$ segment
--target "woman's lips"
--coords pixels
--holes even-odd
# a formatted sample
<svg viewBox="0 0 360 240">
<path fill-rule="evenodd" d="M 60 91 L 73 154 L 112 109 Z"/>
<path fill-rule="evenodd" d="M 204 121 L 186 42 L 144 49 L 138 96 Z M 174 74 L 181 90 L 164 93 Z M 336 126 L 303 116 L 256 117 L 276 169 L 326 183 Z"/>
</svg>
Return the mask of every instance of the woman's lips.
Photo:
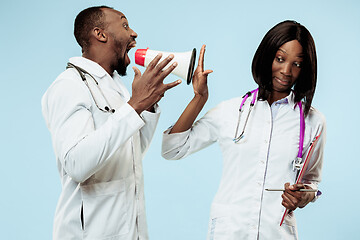
<svg viewBox="0 0 360 240">
<path fill-rule="evenodd" d="M 289 80 L 284 80 L 277 77 L 274 77 L 277 82 L 282 85 L 286 86 L 290 85 L 291 81 Z"/>
</svg>

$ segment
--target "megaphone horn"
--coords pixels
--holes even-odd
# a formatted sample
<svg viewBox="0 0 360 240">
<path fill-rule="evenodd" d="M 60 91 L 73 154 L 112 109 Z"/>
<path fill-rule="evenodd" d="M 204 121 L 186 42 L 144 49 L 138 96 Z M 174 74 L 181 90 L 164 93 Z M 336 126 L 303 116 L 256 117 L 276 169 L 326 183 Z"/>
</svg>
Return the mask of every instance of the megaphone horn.
<svg viewBox="0 0 360 240">
<path fill-rule="evenodd" d="M 196 51 L 195 47 L 192 51 L 184 52 L 167 52 L 152 50 L 148 49 L 140 49 L 136 50 L 135 55 L 135 63 L 141 66 L 147 67 L 152 60 L 160 53 L 162 53 L 162 57 L 159 62 L 165 59 L 169 55 L 173 53 L 174 57 L 167 66 L 171 64 L 176 61 L 178 65 L 171 73 L 174 74 L 183 79 L 187 81 L 187 84 L 190 84 L 192 77 L 194 69 L 195 59 L 196 55 Z"/>
</svg>

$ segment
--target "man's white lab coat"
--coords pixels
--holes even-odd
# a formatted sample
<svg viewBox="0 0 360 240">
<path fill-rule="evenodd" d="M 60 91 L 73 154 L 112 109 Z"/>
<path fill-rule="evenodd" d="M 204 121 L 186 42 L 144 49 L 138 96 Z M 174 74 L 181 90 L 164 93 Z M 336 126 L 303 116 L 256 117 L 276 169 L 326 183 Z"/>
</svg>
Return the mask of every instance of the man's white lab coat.
<svg viewBox="0 0 360 240">
<path fill-rule="evenodd" d="M 70 62 L 84 69 L 94 76 L 100 86 L 96 87 L 92 78 L 85 75 L 98 105 L 103 108 L 108 105 L 115 109 L 115 113 L 105 113 L 99 110 L 94 101 L 89 90 L 75 69 L 68 69 L 59 75 L 43 96 L 42 107 L 44 117 L 51 134 L 62 185 L 62 190 L 55 214 L 53 238 L 58 239 L 100 239 L 125 240 L 148 239 L 144 200 L 144 192 L 142 160 L 153 136 L 159 117 L 159 109 L 154 113 L 145 111 L 139 116 L 127 102 L 131 96 L 121 81 L 119 76 L 115 71 L 112 77 L 97 63 L 82 57 L 70 58 Z"/>
</svg>

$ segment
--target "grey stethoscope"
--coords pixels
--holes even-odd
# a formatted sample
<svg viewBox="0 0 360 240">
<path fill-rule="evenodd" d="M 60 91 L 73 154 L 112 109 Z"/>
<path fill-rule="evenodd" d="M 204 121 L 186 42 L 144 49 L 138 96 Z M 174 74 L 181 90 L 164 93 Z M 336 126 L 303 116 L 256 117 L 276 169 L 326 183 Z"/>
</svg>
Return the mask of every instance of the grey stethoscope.
<svg viewBox="0 0 360 240">
<path fill-rule="evenodd" d="M 239 110 L 239 115 L 236 129 L 234 138 L 233 139 L 234 143 L 238 143 L 244 136 L 245 130 L 249 117 L 250 114 L 255 104 L 257 93 L 258 93 L 258 89 L 249 92 L 244 95 Z M 300 130 L 299 145 L 299 149 L 298 154 L 296 158 L 293 162 L 293 170 L 300 170 L 303 164 L 302 161 L 302 156 L 303 146 L 304 140 L 305 126 L 304 114 L 302 108 L 302 104 L 303 103 L 299 102 L 297 104 L 300 110 Z M 240 118 L 243 111 L 243 106 L 248 97 L 250 96 L 253 95 L 252 100 L 250 103 L 249 111 L 248 111 L 243 128 L 239 136 L 237 136 L 239 131 L 238 132 L 239 128 Z"/>
<path fill-rule="evenodd" d="M 97 108 L 103 112 L 110 113 L 114 113 L 115 111 L 115 109 L 111 108 L 111 107 L 103 92 L 99 86 L 98 87 L 98 83 L 96 80 L 90 73 L 83 69 L 69 62 L 68 61 L 66 68 L 66 69 L 71 68 L 72 68 L 76 69 L 81 77 L 81 78 L 89 90 Z M 97 102 L 94 96 L 93 92 L 90 87 L 85 76 L 86 74 L 90 76 L 94 81 L 98 89 L 106 103 L 106 106 L 103 108 L 100 107 Z"/>
</svg>

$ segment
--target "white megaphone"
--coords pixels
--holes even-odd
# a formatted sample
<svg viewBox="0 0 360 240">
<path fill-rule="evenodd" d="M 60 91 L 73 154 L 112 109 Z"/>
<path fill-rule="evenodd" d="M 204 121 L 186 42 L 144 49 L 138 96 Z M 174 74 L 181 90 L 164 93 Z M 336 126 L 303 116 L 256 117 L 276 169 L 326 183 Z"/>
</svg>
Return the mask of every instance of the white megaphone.
<svg viewBox="0 0 360 240">
<path fill-rule="evenodd" d="M 167 52 L 151 50 L 147 48 L 148 49 L 140 49 L 136 50 L 135 55 L 135 63 L 141 66 L 147 67 L 152 60 L 160 53 L 162 53 L 162 57 L 159 62 L 163 60 L 168 56 L 173 53 L 174 57 L 167 66 L 171 64 L 176 61 L 179 65 L 170 73 L 174 74 L 187 81 L 187 84 L 190 84 L 192 77 L 194 68 L 196 53 L 195 47 L 192 51 L 184 52 Z"/>
</svg>

